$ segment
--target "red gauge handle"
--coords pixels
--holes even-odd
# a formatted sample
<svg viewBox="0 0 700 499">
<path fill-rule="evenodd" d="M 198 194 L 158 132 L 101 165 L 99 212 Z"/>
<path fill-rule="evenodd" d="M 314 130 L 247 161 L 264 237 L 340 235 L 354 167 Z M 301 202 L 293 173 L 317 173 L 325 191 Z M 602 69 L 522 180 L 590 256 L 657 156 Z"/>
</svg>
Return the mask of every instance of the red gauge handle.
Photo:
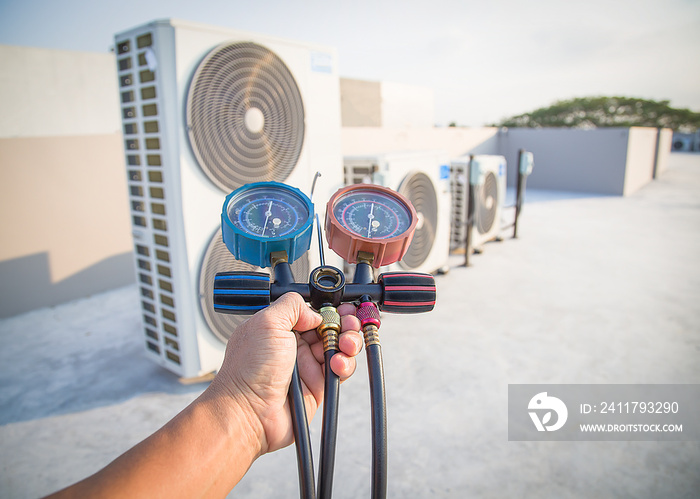
<svg viewBox="0 0 700 499">
<path fill-rule="evenodd" d="M 432 311 L 436 301 L 436 287 L 434 277 L 429 274 L 401 272 L 392 272 L 379 275 L 378 283 L 381 285 L 383 294 L 382 299 L 378 304 L 381 311 L 395 313 L 419 313 Z"/>
<path fill-rule="evenodd" d="M 342 258 L 349 263 L 358 263 L 358 252 L 363 252 L 373 255 L 372 266 L 376 268 L 394 263 L 402 259 L 410 246 L 417 223 L 417 213 L 411 202 L 404 196 L 391 189 L 382 186 L 369 184 L 355 184 L 339 189 L 329 200 L 326 207 L 325 232 L 329 247 Z M 375 191 L 381 195 L 389 196 L 404 205 L 410 214 L 411 220 L 410 226 L 403 232 L 397 236 L 378 239 L 364 237 L 347 229 L 334 215 L 334 208 L 338 199 L 350 190 L 366 190 Z"/>
</svg>

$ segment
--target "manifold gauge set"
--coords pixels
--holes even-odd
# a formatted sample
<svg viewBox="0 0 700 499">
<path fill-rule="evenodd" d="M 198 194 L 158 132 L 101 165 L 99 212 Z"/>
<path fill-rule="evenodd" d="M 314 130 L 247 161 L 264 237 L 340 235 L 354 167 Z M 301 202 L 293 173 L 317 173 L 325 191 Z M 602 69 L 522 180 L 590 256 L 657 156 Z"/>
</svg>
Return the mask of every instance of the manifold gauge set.
<svg viewBox="0 0 700 499">
<path fill-rule="evenodd" d="M 377 185 L 357 184 L 340 188 L 327 203 L 325 215 L 325 234 L 328 246 L 349 264 L 356 264 L 352 282 L 347 282 L 341 269 L 325 265 L 320 220 L 309 197 L 298 189 L 279 182 L 260 182 L 244 185 L 227 195 L 220 218 L 224 244 L 236 259 L 261 268 L 272 267 L 272 275 L 256 272 L 218 272 L 213 290 L 215 312 L 233 314 L 254 314 L 288 292 L 299 293 L 323 317 L 317 333 L 323 342 L 326 372 L 318 483 L 315 479 L 309 431 L 298 370 L 295 365 L 288 395 L 292 416 L 299 474 L 300 497 L 305 498 L 330 498 L 332 494 L 339 398 L 339 379 L 330 368 L 330 359 L 338 350 L 338 337 L 341 327 L 337 308 L 341 303 L 354 302 L 364 338 L 368 364 L 372 413 L 372 466 L 371 489 L 373 498 L 387 497 L 387 441 L 385 391 L 379 330 L 381 323 L 380 312 L 399 313 L 418 313 L 433 310 L 436 292 L 433 275 L 405 272 L 387 272 L 374 279 L 374 270 L 399 261 L 407 251 L 417 224 L 416 211 L 408 199 L 393 190 Z M 310 249 L 315 219 L 317 225 L 321 266 L 311 271 L 307 282 L 295 282 L 290 265 Z"/>
</svg>

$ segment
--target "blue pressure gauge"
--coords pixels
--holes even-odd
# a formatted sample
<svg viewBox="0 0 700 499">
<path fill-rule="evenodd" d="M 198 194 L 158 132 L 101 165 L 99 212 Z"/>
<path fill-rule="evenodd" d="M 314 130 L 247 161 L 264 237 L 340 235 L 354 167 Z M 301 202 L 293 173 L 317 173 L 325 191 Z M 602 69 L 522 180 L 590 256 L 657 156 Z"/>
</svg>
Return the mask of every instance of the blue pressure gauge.
<svg viewBox="0 0 700 499">
<path fill-rule="evenodd" d="M 278 182 L 259 182 L 242 186 L 227 196 L 223 206 L 222 217 L 222 234 L 224 243 L 236 259 L 262 268 L 271 266 L 270 256 L 272 252 L 285 251 L 289 262 L 292 263 L 310 248 L 314 212 L 311 200 L 298 189 Z"/>
</svg>

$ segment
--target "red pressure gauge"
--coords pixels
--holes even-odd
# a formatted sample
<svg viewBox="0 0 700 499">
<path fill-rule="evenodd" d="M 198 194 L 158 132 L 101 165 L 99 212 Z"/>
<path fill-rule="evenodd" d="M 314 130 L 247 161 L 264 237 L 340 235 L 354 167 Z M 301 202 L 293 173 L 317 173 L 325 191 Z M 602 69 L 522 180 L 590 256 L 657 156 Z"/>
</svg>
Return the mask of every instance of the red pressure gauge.
<svg viewBox="0 0 700 499">
<path fill-rule="evenodd" d="M 327 205 L 325 226 L 326 238 L 330 248 L 349 263 L 357 263 L 358 252 L 362 251 L 374 255 L 372 265 L 376 268 L 391 264 L 403 258 L 411 242 L 417 222 L 417 213 L 410 201 L 400 194 L 386 187 L 368 184 L 355 184 L 340 189 L 332 196 Z"/>
</svg>

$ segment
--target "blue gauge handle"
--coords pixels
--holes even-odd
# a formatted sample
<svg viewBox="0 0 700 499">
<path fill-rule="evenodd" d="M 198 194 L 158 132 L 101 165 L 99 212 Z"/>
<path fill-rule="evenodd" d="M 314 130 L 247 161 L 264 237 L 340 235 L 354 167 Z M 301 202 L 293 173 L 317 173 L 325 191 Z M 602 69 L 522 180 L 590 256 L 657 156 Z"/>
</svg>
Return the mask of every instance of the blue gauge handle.
<svg viewBox="0 0 700 499">
<path fill-rule="evenodd" d="M 270 276 L 264 273 L 254 272 L 225 272 L 216 274 L 215 278 L 213 295 L 214 299 L 214 311 L 221 313 L 245 315 L 252 314 L 270 305 Z"/>
<path fill-rule="evenodd" d="M 240 187 L 228 195 L 224 203 L 221 218 L 223 242 L 236 259 L 263 268 L 271 266 L 270 255 L 274 252 L 285 251 L 290 264 L 310 249 L 311 244 L 314 210 L 313 205 L 308 197 L 297 188 L 278 182 L 257 182 Z"/>
</svg>

